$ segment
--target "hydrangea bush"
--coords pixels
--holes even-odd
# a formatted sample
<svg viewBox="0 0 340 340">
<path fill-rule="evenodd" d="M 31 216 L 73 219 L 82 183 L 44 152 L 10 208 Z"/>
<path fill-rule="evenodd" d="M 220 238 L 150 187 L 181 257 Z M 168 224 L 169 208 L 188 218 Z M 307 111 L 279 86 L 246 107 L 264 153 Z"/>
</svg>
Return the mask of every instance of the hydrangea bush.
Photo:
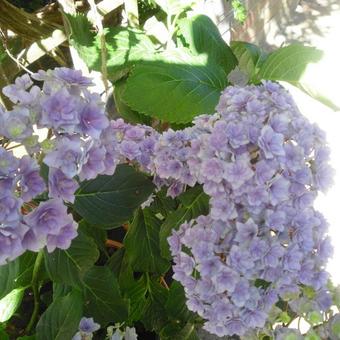
<svg viewBox="0 0 340 340">
<path fill-rule="evenodd" d="M 27 334 L 20 339 L 62 339 L 110 339 L 198 339 L 196 330 L 202 328 L 214 335 L 245 339 L 323 339 L 340 337 L 340 320 L 336 311 L 340 304 L 340 289 L 332 285 L 325 267 L 332 251 L 326 218 L 312 206 L 319 191 L 326 192 L 332 182 L 333 171 L 329 165 L 329 152 L 324 132 L 300 113 L 289 93 L 268 75 L 274 54 L 276 71 L 280 71 L 280 49 L 266 58 L 256 46 L 234 41 L 233 50 L 223 41 L 212 22 L 206 16 L 184 17 L 177 22 L 178 15 L 171 24 L 176 27 L 177 47 L 171 35 L 166 47 L 153 45 L 152 40 L 141 31 L 123 27 L 109 33 L 116 41 L 118 51 L 126 47 L 123 42 L 127 34 L 135 37 L 138 48 L 147 47 L 146 57 L 120 61 L 118 52 L 108 48 L 108 74 L 114 85 L 115 113 L 92 88 L 93 80 L 78 70 L 62 67 L 21 76 L 1 90 L 13 104 L 8 108 L 0 107 L 0 318 L 4 337 L 18 322 L 16 314 L 31 311 L 29 317 L 23 317 L 25 326 L 15 327 L 15 337 Z M 103 69 L 87 57 L 90 50 L 100 55 L 94 34 L 89 31 L 89 40 L 83 46 L 75 23 L 84 22 L 84 17 L 69 17 L 74 45 L 92 70 Z M 290 324 L 302 318 L 311 328 L 303 334 Z M 300 63 L 305 65 L 320 52 L 301 46 L 296 47 L 312 54 Z M 205 34 L 216 37 L 213 44 L 205 47 Z M 202 40 L 188 31 L 201 29 Z M 154 48 L 155 60 L 150 60 L 150 49 Z M 250 49 L 258 49 L 256 59 Z"/>
</svg>

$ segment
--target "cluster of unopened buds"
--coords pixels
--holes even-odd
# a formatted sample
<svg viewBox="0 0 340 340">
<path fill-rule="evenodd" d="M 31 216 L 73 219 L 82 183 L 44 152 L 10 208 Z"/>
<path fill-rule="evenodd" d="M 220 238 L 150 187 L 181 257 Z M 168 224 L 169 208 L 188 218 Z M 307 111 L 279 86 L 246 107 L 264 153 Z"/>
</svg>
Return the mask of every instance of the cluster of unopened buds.
<svg viewBox="0 0 340 340">
<path fill-rule="evenodd" d="M 99 95 L 90 92 L 91 81 L 78 71 L 61 68 L 18 78 L 15 84 L 4 88 L 3 92 L 15 104 L 10 112 L 0 108 L 0 133 L 4 138 L 0 153 L 0 264 L 16 258 L 27 249 L 37 251 L 46 246 L 50 252 L 56 248 L 67 249 L 77 234 L 77 225 L 67 211 L 64 201 L 73 203 L 80 181 L 93 179 L 102 174 L 113 175 L 118 164 L 128 162 L 152 176 L 157 187 L 168 186 L 168 196 L 175 197 L 189 186 L 201 185 L 210 198 L 210 213 L 184 224 L 168 238 L 174 262 L 174 276 L 185 288 L 188 307 L 206 320 L 204 327 L 209 331 L 218 335 L 243 335 L 248 331 L 264 327 L 269 314 L 279 299 L 289 302 L 291 308 L 297 310 L 304 297 L 301 293 L 303 287 L 313 287 L 316 293 L 312 308 L 322 311 L 329 309 L 331 299 L 326 287 L 328 276 L 324 268 L 331 251 L 325 218 L 312 207 L 318 190 L 325 191 L 331 183 L 332 171 L 328 164 L 329 153 L 323 132 L 300 114 L 289 94 L 278 83 L 266 82 L 259 86 L 229 86 L 222 94 L 215 114 L 196 117 L 192 126 L 183 130 L 159 132 L 148 126 L 127 124 L 121 119 L 109 121 Z M 20 159 L 14 157 L 8 146 L 8 141 L 25 145 L 28 154 Z M 47 138 L 40 142 L 35 129 L 48 129 Z M 48 176 L 44 180 L 41 175 L 41 164 L 48 165 Z M 47 190 L 49 200 L 38 199 Z M 44 83 L 40 88 L 33 81 Z"/>
</svg>

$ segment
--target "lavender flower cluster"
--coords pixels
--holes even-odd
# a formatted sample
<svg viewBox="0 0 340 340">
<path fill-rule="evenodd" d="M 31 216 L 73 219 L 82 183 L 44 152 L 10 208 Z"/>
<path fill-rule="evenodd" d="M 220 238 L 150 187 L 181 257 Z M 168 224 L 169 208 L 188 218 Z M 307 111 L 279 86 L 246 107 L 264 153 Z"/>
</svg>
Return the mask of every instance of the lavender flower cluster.
<svg viewBox="0 0 340 340">
<path fill-rule="evenodd" d="M 55 70 L 41 71 L 31 77 L 27 74 L 16 79 L 15 84 L 4 87 L 3 92 L 14 104 L 12 111 L 7 111 L 0 107 L 0 133 L 3 137 L 3 147 L 9 141 L 24 145 L 28 154 L 19 159 L 4 147 L 0 148 L 0 265 L 15 258 L 27 250 L 38 251 L 46 246 L 49 253 L 56 248 L 67 249 L 77 234 L 77 225 L 68 213 L 63 201 L 74 202 L 75 192 L 79 185 L 78 181 L 95 178 L 100 174 L 113 175 L 118 163 L 136 161 L 144 171 L 149 171 L 151 164 L 151 159 L 158 134 L 149 126 L 134 126 L 127 124 L 121 119 L 109 122 L 104 110 L 104 105 L 99 95 L 89 91 L 89 87 L 93 85 L 90 78 L 82 76 L 81 72 L 63 68 L 56 68 Z M 48 189 L 49 200 L 42 203 L 32 211 L 31 200 Z M 49 167 L 47 189 L 43 179 L 40 175 L 39 159 Z M 36 132 L 40 129 L 48 129 L 47 138 L 40 142 Z M 34 84 L 34 79 L 37 83 L 43 81 L 41 88 Z"/>
<path fill-rule="evenodd" d="M 122 119 L 108 121 L 99 95 L 90 92 L 91 80 L 77 71 L 61 68 L 50 71 L 42 71 L 32 76 L 35 81 L 43 81 L 42 89 L 35 85 L 27 74 L 2 90 L 15 104 L 12 111 L 2 110 L 0 116 L 1 136 L 24 145 L 29 155 L 17 160 L 4 144 L 0 149 L 0 264 L 14 258 L 27 249 L 36 251 L 46 246 L 49 251 L 68 248 L 72 240 L 77 234 L 77 226 L 62 201 L 74 202 L 74 193 L 82 180 L 92 179 L 101 174 L 113 175 L 119 163 L 133 162 L 142 170 L 152 175 L 157 186 L 167 185 L 169 196 L 176 197 L 188 186 L 201 185 L 210 198 L 210 213 L 183 224 L 168 240 L 174 260 L 174 276 L 185 288 L 188 307 L 206 320 L 204 327 L 210 332 L 219 335 L 243 335 L 248 331 L 264 327 L 272 308 L 279 299 L 287 301 L 292 309 L 298 311 L 305 302 L 302 290 L 305 286 L 312 287 L 315 292 L 311 310 L 325 311 L 330 307 L 331 298 L 326 286 L 328 276 L 324 269 L 331 252 L 326 219 L 312 207 L 318 190 L 325 191 L 331 183 L 332 171 L 328 164 L 329 153 L 323 132 L 300 114 L 289 94 L 279 84 L 267 82 L 260 86 L 230 86 L 223 92 L 215 114 L 198 116 L 191 127 L 178 131 L 170 130 L 160 133 L 148 126 L 127 124 Z M 48 182 L 48 194 L 50 199 L 27 213 L 26 203 L 46 189 L 36 159 L 42 160 L 49 167 Z M 48 138 L 39 142 L 32 126 L 49 129 Z"/>
<path fill-rule="evenodd" d="M 210 213 L 184 224 L 168 238 L 174 262 L 174 276 L 185 288 L 188 308 L 207 320 L 203 328 L 219 336 L 230 335 L 243 335 L 250 330 L 263 328 L 274 304 L 280 299 L 288 302 L 295 311 L 306 300 L 301 293 L 303 286 L 311 286 L 316 291 L 311 310 L 326 311 L 333 302 L 326 286 L 328 275 L 324 268 L 332 250 L 327 233 L 327 223 L 323 216 L 312 207 L 318 190 L 325 191 L 331 183 L 332 171 L 328 164 L 329 151 L 325 144 L 325 135 L 317 126 L 310 123 L 301 115 L 287 92 L 277 84 L 268 82 L 261 86 L 229 87 L 223 92 L 215 115 L 198 117 L 194 122 L 194 126 L 181 132 L 182 140 L 190 140 L 190 144 L 182 146 L 184 159 L 176 158 L 179 162 L 169 171 L 173 153 L 168 151 L 169 158 L 157 167 L 158 175 L 182 184 L 189 184 L 183 174 L 187 172 L 199 183 L 210 197 Z M 177 149 L 177 141 L 168 140 L 161 150 Z"/>
</svg>

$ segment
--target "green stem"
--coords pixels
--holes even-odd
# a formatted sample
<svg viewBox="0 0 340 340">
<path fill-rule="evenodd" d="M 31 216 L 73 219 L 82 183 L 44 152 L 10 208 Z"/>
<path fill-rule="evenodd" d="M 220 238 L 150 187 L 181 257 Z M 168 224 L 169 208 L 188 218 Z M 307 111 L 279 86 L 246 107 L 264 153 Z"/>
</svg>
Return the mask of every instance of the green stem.
<svg viewBox="0 0 340 340">
<path fill-rule="evenodd" d="M 26 334 L 29 334 L 36 321 L 39 311 L 39 282 L 38 277 L 40 269 L 43 259 L 43 249 L 42 251 L 41 249 L 36 258 L 33 270 L 32 277 L 31 285 L 33 293 L 34 302 L 34 306 L 32 314 L 29 322 L 25 330 Z"/>
</svg>

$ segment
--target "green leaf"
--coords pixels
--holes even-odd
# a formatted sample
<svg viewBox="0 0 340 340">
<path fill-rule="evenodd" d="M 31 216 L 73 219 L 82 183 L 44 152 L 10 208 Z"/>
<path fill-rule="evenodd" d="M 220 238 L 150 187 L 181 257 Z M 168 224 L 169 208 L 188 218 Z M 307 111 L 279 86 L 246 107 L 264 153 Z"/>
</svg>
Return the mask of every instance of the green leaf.
<svg viewBox="0 0 340 340">
<path fill-rule="evenodd" d="M 113 93 L 115 105 L 116 109 L 121 117 L 126 121 L 128 122 L 135 123 L 150 124 L 150 118 L 148 117 L 143 116 L 137 112 L 132 110 L 124 101 L 123 98 L 126 88 L 126 79 L 124 79 L 116 82 L 115 81 Z"/>
<path fill-rule="evenodd" d="M 85 46 L 90 46 L 92 45 L 96 35 L 93 31 L 92 26 L 86 15 L 79 13 L 75 15 L 70 14 L 66 13 L 63 13 L 70 27 L 70 35 L 71 41 L 73 41 L 80 45 Z"/>
<path fill-rule="evenodd" d="M 159 246 L 159 232 L 161 223 L 149 209 L 140 210 L 136 211 L 136 213 L 133 221 L 128 230 L 128 232 L 124 240 L 126 250 L 126 254 L 133 269 L 139 272 L 151 272 L 162 273 L 166 272 L 170 264 L 168 261 L 161 257 Z"/>
<path fill-rule="evenodd" d="M 168 298 L 165 305 L 165 308 L 167 312 L 168 316 L 169 316 L 174 319 L 178 320 L 182 320 L 186 321 L 193 314 L 187 309 L 186 304 L 186 299 L 183 287 L 179 282 L 175 281 L 173 281 L 170 288 Z"/>
<path fill-rule="evenodd" d="M 85 220 L 84 219 L 79 222 L 79 228 L 78 230 L 82 231 L 85 235 L 93 239 L 99 249 L 107 255 L 107 250 L 105 246 L 105 242 L 107 238 L 107 232 L 105 229 L 99 228 L 96 226 L 89 223 Z"/>
<path fill-rule="evenodd" d="M 57 299 L 57 298 L 66 296 L 68 294 L 72 291 L 72 287 L 61 283 L 53 282 L 53 300 Z"/>
<path fill-rule="evenodd" d="M 143 312 L 146 304 L 146 296 L 145 298 L 146 290 L 146 281 L 144 276 L 143 276 L 136 281 L 135 281 L 133 285 L 129 286 L 129 287 L 126 291 L 127 296 L 130 300 L 130 304 L 131 306 L 129 314 L 129 321 L 131 322 L 135 321 L 139 321 L 142 316 L 143 316 Z"/>
<path fill-rule="evenodd" d="M 16 283 L 20 286 L 26 286 L 31 283 L 32 279 L 33 268 L 34 266 L 37 255 L 38 254 L 30 251 L 26 251 L 24 254 L 19 257 L 16 261 L 19 261 L 19 273 L 16 279 Z"/>
<path fill-rule="evenodd" d="M 186 193 L 182 194 L 179 198 L 182 202 L 182 206 L 181 206 L 175 211 L 168 215 L 161 227 L 160 234 L 160 244 L 161 254 L 164 258 L 171 259 L 171 256 L 167 239 L 170 235 L 173 229 L 178 230 L 181 224 L 192 219 L 197 217 L 200 215 L 207 215 L 209 212 L 209 196 L 205 194 L 200 186 L 188 190 Z"/>
<path fill-rule="evenodd" d="M 3 340 L 10 340 L 9 336 L 4 329 L 0 328 L 0 339 Z M 19 337 L 17 340 L 20 339 Z"/>
<path fill-rule="evenodd" d="M 109 228 L 118 227 L 132 217 L 134 210 L 148 198 L 154 189 L 152 182 L 144 175 L 138 172 L 133 168 L 127 165 L 120 165 L 113 176 L 102 175 L 93 180 L 85 181 L 81 184 L 79 189 L 76 193 L 76 198 L 74 207 L 77 212 L 89 222 L 97 226 L 107 226 L 104 228 Z"/>
<path fill-rule="evenodd" d="M 148 289 L 149 295 L 143 311 L 143 315 L 141 320 L 143 323 L 146 329 L 151 330 L 155 330 L 159 332 L 167 323 L 168 321 L 166 314 L 165 307 L 164 307 L 168 297 L 168 290 L 163 287 L 160 283 L 152 280 L 148 280 Z"/>
<path fill-rule="evenodd" d="M 234 15 L 234 17 L 239 23 L 244 24 L 245 21 L 247 17 L 247 11 L 243 1 L 241 0 L 232 0 L 231 3 L 233 9 Z"/>
<path fill-rule="evenodd" d="M 119 277 L 119 283 L 124 297 L 130 300 L 129 321 L 127 322 L 131 323 L 138 320 L 142 317 L 146 302 L 147 284 L 147 280 L 145 275 L 142 275 L 139 279 L 135 280 L 133 272 L 131 267 L 128 262 L 126 256 L 124 257 Z"/>
<path fill-rule="evenodd" d="M 52 253 L 44 253 L 46 269 L 52 281 L 76 287 L 80 287 L 82 278 L 87 270 L 92 267 L 99 257 L 99 252 L 94 241 L 82 233 L 81 232 L 72 242 L 71 246 L 65 250 L 57 249 Z"/>
<path fill-rule="evenodd" d="M 1 266 L 0 267 L 0 296 L 1 298 L 5 296 L 15 288 L 17 287 L 17 285 L 15 281 L 18 276 L 20 271 L 20 267 L 19 262 L 18 260 L 10 262 L 8 264 Z"/>
<path fill-rule="evenodd" d="M 56 299 L 47 309 L 40 318 L 36 328 L 36 340 L 60 340 L 71 339 L 77 331 L 80 319 L 83 315 L 83 301 L 81 295 L 78 291 L 73 291 L 66 296 Z"/>
<path fill-rule="evenodd" d="M 281 81 L 285 81 L 297 84 L 303 75 L 309 63 L 314 63 L 319 62 L 323 55 L 322 51 L 312 47 L 305 46 L 298 44 L 292 44 L 292 45 L 278 49 L 269 55 L 262 65 L 259 74 L 260 79 Z"/>
<path fill-rule="evenodd" d="M 141 60 L 153 60 L 155 56 L 155 48 L 151 40 L 142 31 L 132 28 L 113 27 L 105 30 L 106 52 L 106 66 L 109 79 L 114 81 L 124 76 L 135 63 Z M 89 68 L 101 72 L 102 54 L 101 40 L 99 35 L 91 33 L 91 25 L 87 19 L 81 15 L 66 15 L 71 27 L 71 43 L 76 49 Z"/>
<path fill-rule="evenodd" d="M 207 208 L 207 203 L 209 199 L 208 195 L 204 193 L 202 186 L 198 185 L 194 187 L 193 187 L 179 195 L 178 198 L 183 205 L 184 207 L 189 208 L 193 210 L 193 214 L 198 216 L 200 214 Z"/>
<path fill-rule="evenodd" d="M 176 323 L 178 324 L 170 323 L 172 324 L 168 324 L 161 330 L 160 335 L 160 339 L 163 340 L 181 339 L 182 340 L 199 340 L 199 338 L 195 330 L 195 328 L 194 324 L 190 323 L 185 324 L 184 328 L 183 325 Z"/>
<path fill-rule="evenodd" d="M 88 315 L 93 315 L 98 323 L 103 327 L 110 322 L 120 322 L 125 321 L 128 317 L 128 303 L 122 298 L 117 280 L 113 273 L 109 269 L 108 267 L 104 267 L 94 266 L 84 275 L 84 291 L 86 304 L 85 308 Z"/>
<path fill-rule="evenodd" d="M 25 288 L 18 288 L 13 290 L 8 294 L 0 300 L 0 322 L 5 322 L 10 319 L 20 305 L 24 294 Z"/>
<path fill-rule="evenodd" d="M 332 92 L 330 94 L 328 83 L 322 75 L 328 70 L 324 60 L 320 62 L 324 55 L 322 51 L 315 48 L 296 44 L 292 44 L 292 45 L 279 49 L 269 55 L 260 68 L 259 79 L 264 79 L 282 81 L 288 82 L 302 90 L 310 96 L 333 109 L 334 110 L 339 110 L 340 106 L 339 102 Z M 317 77 L 321 78 L 320 80 L 315 78 Z"/>
<path fill-rule="evenodd" d="M 223 67 L 224 71 L 228 74 L 231 70 L 235 68 L 237 64 L 237 60 L 234 55 L 231 49 L 223 39 L 217 27 L 209 17 L 204 15 L 198 15 L 193 17 L 180 20 L 178 24 L 180 31 L 189 47 L 191 52 L 196 55 L 203 54 L 207 55 L 209 63 L 218 64 Z"/>
<path fill-rule="evenodd" d="M 257 46 L 253 44 L 247 42 L 237 41 L 231 41 L 231 48 L 234 54 L 238 60 L 238 65 L 240 69 L 248 75 L 251 80 L 256 82 L 256 73 L 258 72 L 259 66 L 263 61 L 265 57 L 263 51 Z"/>
<path fill-rule="evenodd" d="M 114 273 L 114 275 L 118 277 L 120 272 L 122 268 L 123 261 L 125 256 L 125 249 L 123 248 L 119 248 L 121 249 L 117 249 L 110 258 L 107 263 L 108 268 Z"/>
<path fill-rule="evenodd" d="M 31 282 L 32 272 L 35 260 L 36 254 L 32 252 L 25 252 L 23 255 L 5 265 L 0 266 L 0 299 L 6 295 L 16 288 L 27 286 Z"/>
<path fill-rule="evenodd" d="M 180 63 L 167 63 L 160 61 L 149 63 L 144 62 L 136 66 L 127 81 L 126 89 L 123 100 L 134 110 L 147 115 L 158 118 L 164 121 L 178 123 L 185 123 L 190 122 L 196 116 L 205 113 L 213 113 L 218 103 L 221 91 L 226 87 L 226 74 L 220 66 L 211 64 L 207 65 L 202 65 L 202 58 L 191 56 L 191 62 L 186 64 Z"/>
<path fill-rule="evenodd" d="M 156 193 L 155 194 L 154 199 L 150 207 L 150 208 L 154 213 L 155 215 L 160 214 L 164 217 L 168 216 L 170 213 L 176 209 L 178 205 L 176 201 L 167 195 L 167 189 L 166 191 L 164 187 L 163 189 L 162 189 Z"/>
<path fill-rule="evenodd" d="M 143 60 L 153 60 L 156 52 L 153 44 L 149 37 L 145 35 L 145 33 L 139 30 L 131 28 L 121 28 L 117 27 L 115 28 L 110 28 L 105 36 L 107 51 L 107 68 L 109 79 L 114 79 L 117 73 L 125 69 L 129 68 L 137 62 Z M 96 45 L 100 50 L 100 44 L 99 39 L 97 39 Z"/>
</svg>

